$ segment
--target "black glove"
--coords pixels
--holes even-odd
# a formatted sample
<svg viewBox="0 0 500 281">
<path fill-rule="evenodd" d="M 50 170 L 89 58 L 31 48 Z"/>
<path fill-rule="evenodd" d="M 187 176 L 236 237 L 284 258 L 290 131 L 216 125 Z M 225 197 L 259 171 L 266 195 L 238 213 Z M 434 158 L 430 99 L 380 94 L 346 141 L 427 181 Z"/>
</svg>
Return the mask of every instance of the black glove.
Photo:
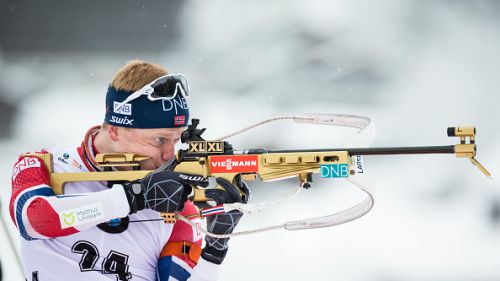
<svg viewBox="0 0 500 281">
<path fill-rule="evenodd" d="M 213 199 L 217 204 L 241 202 L 242 203 L 247 203 L 249 196 L 249 190 L 245 182 L 244 182 L 238 177 L 236 180 L 236 186 L 232 184 L 224 178 L 217 178 L 216 183 L 225 190 L 213 189 L 205 190 L 206 197 Z M 237 224 L 243 215 L 243 213 L 237 210 L 234 210 L 230 212 L 207 217 L 207 230 L 212 233 L 217 234 L 228 234 L 232 233 Z M 207 235 L 205 238 L 206 244 L 201 254 L 204 259 L 215 264 L 221 264 L 223 261 L 227 252 L 229 238 L 215 238 Z M 239 191 L 240 189 L 244 194 L 242 197 Z"/>
<path fill-rule="evenodd" d="M 184 203 L 192 190 L 191 185 L 203 186 L 204 187 L 208 186 L 208 179 L 201 176 L 178 173 L 173 171 L 166 170 L 148 174 L 145 178 L 127 183 L 123 184 L 130 208 L 130 213 L 134 213 L 143 209 L 151 209 L 160 212 L 173 212 L 182 211 L 184 207 Z"/>
</svg>

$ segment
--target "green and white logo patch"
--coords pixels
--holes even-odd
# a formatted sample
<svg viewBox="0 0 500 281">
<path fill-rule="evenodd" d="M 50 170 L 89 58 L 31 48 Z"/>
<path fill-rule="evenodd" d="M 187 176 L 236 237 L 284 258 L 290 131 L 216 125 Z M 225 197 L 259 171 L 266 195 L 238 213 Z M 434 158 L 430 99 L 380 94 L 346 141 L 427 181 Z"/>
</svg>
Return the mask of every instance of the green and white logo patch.
<svg viewBox="0 0 500 281">
<path fill-rule="evenodd" d="M 104 218 L 103 204 L 100 202 L 95 203 L 75 208 L 62 211 L 58 213 L 60 221 L 61 228 L 63 229 L 80 225 L 98 221 L 102 221 Z"/>
</svg>

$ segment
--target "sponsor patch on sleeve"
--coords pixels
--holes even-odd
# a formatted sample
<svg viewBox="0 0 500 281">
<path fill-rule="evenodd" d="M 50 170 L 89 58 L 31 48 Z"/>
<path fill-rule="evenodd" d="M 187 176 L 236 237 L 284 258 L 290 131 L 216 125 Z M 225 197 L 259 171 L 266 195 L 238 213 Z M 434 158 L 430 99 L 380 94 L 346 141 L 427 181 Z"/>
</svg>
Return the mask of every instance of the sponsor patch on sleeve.
<svg viewBox="0 0 500 281">
<path fill-rule="evenodd" d="M 103 203 L 101 202 L 91 204 L 87 205 L 76 208 L 65 210 L 58 213 L 60 221 L 61 227 L 63 229 L 93 222 L 98 221 L 104 218 Z"/>
<path fill-rule="evenodd" d="M 37 167 L 40 168 L 41 166 L 41 161 L 39 158 L 35 157 L 24 157 L 18 162 L 17 162 L 13 168 L 13 174 L 12 179 L 15 180 L 18 174 L 25 169 Z"/>
</svg>

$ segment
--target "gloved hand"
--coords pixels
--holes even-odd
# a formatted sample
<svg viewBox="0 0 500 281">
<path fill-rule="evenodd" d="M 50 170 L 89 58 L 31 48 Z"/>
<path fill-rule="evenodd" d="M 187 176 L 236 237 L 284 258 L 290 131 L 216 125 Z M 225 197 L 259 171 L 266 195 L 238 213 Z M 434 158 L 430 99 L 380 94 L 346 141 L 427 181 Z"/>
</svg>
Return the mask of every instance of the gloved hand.
<svg viewBox="0 0 500 281">
<path fill-rule="evenodd" d="M 225 203 L 233 203 L 237 202 L 246 203 L 249 197 L 249 190 L 245 182 L 244 182 L 238 177 L 236 181 L 236 186 L 232 184 L 224 178 L 217 178 L 216 183 L 225 190 L 215 189 L 210 189 L 205 191 L 206 197 L 211 198 L 217 203 L 217 205 Z M 212 233 L 217 234 L 228 234 L 232 233 L 237 224 L 243 215 L 243 213 L 237 210 L 234 210 L 227 213 L 219 214 L 207 217 L 207 230 Z M 227 252 L 229 238 L 216 238 L 206 235 L 205 239 L 206 243 L 201 255 L 207 261 L 217 264 L 221 264 L 223 261 Z M 244 194 L 243 199 L 239 191 L 240 189 Z"/>
<path fill-rule="evenodd" d="M 201 176 L 179 173 L 168 170 L 154 172 L 149 174 L 142 179 L 123 184 L 124 188 L 130 208 L 130 213 L 134 213 L 143 209 L 151 209 L 160 212 L 173 212 L 182 211 L 186 200 L 192 189 L 191 185 L 206 187 L 209 183 L 207 178 Z"/>
</svg>

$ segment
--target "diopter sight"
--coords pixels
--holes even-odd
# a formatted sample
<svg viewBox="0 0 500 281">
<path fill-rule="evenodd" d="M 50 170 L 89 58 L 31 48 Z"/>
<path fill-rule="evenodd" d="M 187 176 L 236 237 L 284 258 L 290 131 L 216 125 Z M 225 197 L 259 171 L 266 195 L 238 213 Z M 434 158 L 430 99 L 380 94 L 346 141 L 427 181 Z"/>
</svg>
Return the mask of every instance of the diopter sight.
<svg viewBox="0 0 500 281">
<path fill-rule="evenodd" d="M 204 141 L 204 139 L 200 136 L 205 132 L 206 128 L 200 129 L 196 129 L 199 124 L 200 120 L 198 119 L 193 118 L 190 125 L 188 125 L 188 128 L 182 133 L 181 138 L 181 142 L 183 143 L 187 143 L 191 141 Z"/>
</svg>

